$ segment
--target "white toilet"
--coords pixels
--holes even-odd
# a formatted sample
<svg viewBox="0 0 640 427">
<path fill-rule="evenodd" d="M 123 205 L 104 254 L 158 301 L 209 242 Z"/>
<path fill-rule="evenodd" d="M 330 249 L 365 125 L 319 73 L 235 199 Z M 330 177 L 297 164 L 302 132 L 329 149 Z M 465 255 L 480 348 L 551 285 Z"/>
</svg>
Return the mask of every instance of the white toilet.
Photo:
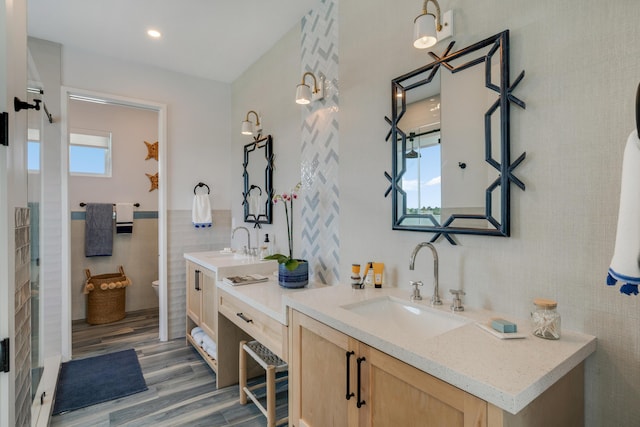
<svg viewBox="0 0 640 427">
<path fill-rule="evenodd" d="M 152 286 L 154 291 L 158 296 L 158 292 L 159 280 L 156 280 L 152 282 Z"/>
</svg>

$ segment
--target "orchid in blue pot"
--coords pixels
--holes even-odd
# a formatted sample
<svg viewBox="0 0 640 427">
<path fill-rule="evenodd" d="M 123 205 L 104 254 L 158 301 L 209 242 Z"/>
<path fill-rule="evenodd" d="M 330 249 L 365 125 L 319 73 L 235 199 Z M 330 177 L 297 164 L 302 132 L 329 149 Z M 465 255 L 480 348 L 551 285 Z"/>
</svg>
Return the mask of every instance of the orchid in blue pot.
<svg viewBox="0 0 640 427">
<path fill-rule="evenodd" d="M 278 253 L 265 257 L 265 259 L 272 260 L 276 260 L 279 264 L 279 284 L 284 287 L 289 288 L 299 288 L 308 285 L 308 262 L 304 260 L 293 258 L 293 212 L 294 200 L 298 199 L 298 194 L 301 188 L 300 182 L 290 191 L 274 195 L 272 199 L 273 203 L 277 204 L 280 202 L 284 205 L 287 228 L 288 244 L 288 255 Z"/>
</svg>

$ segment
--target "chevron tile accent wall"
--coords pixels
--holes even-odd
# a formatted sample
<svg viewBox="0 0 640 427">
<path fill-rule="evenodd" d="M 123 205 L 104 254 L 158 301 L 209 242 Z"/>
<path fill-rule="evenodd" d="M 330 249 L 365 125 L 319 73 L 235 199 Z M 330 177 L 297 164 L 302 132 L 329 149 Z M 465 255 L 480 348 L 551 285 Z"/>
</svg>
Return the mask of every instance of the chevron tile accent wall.
<svg viewBox="0 0 640 427">
<path fill-rule="evenodd" d="M 317 5 L 302 21 L 301 65 L 303 73 L 311 70 L 317 77 L 323 76 L 325 80 L 325 98 L 304 107 L 303 114 L 301 160 L 301 172 L 304 188 L 301 215 L 304 226 L 302 237 L 302 256 L 310 262 L 310 279 L 329 284 L 337 284 L 340 278 L 339 265 L 340 236 L 339 229 L 339 144 L 338 68 L 339 64 L 338 47 L 338 0 L 319 0 Z"/>
</svg>

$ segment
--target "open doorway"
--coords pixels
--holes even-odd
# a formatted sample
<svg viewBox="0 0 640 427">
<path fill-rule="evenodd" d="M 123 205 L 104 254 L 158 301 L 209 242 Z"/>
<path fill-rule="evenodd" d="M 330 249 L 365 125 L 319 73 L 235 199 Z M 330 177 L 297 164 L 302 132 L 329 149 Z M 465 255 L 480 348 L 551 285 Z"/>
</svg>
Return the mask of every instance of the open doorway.
<svg viewBox="0 0 640 427">
<path fill-rule="evenodd" d="M 163 341 L 167 339 L 166 254 L 166 190 L 162 184 L 166 161 L 166 106 L 151 102 L 63 87 L 63 119 L 62 128 L 63 152 L 69 153 L 63 161 L 63 187 L 63 209 L 68 210 L 63 215 L 63 280 L 68 284 L 66 300 L 69 306 L 62 308 L 67 317 L 68 328 L 63 329 L 63 346 L 68 352 L 66 358 L 73 356 L 72 324 L 82 324 L 87 317 L 87 296 L 85 291 L 86 269 L 93 275 L 117 272 L 121 265 L 132 284 L 126 288 L 126 312 L 139 314 L 157 308 L 158 315 L 157 336 Z M 85 235 L 86 203 L 118 204 L 122 203 L 137 204 L 133 209 L 133 232 L 114 233 L 109 256 L 86 256 Z M 158 281 L 157 294 L 152 285 L 153 281 Z"/>
</svg>

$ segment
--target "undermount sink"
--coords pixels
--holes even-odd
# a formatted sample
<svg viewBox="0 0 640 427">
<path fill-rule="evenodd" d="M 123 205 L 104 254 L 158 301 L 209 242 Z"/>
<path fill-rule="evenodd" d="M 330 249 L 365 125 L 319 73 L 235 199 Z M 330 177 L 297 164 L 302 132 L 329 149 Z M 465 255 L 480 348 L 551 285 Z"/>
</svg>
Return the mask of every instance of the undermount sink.
<svg viewBox="0 0 640 427">
<path fill-rule="evenodd" d="M 424 338 L 434 337 L 469 323 L 466 319 L 454 314 L 438 310 L 392 297 L 386 296 L 340 306 L 349 311 L 365 318 L 367 322 L 370 322 L 385 328 L 392 328 Z"/>
</svg>

